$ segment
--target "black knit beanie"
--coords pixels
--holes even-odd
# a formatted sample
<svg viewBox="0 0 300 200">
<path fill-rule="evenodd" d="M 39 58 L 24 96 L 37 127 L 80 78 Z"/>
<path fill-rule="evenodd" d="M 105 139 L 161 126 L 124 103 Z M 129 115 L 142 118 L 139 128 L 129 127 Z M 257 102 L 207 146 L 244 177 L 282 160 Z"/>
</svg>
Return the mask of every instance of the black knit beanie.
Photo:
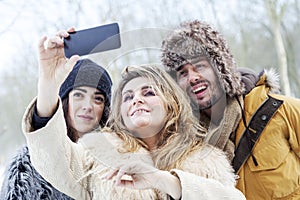
<svg viewBox="0 0 300 200">
<path fill-rule="evenodd" d="M 107 71 L 102 67 L 89 59 L 80 59 L 76 64 L 66 79 L 63 83 L 60 88 L 59 95 L 60 96 L 62 100 L 67 97 L 70 91 L 77 87 L 83 86 L 87 86 L 91 87 L 96 88 L 101 92 L 104 94 L 106 100 L 105 103 L 108 107 L 110 104 L 111 98 L 111 94 L 112 82 L 110 77 Z"/>
</svg>

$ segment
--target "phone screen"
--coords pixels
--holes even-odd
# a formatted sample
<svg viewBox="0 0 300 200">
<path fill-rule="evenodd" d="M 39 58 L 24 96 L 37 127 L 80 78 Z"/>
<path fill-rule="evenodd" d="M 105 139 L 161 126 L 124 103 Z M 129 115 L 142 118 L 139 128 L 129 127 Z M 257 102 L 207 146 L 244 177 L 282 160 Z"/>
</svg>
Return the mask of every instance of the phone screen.
<svg viewBox="0 0 300 200">
<path fill-rule="evenodd" d="M 64 39 L 64 46 L 65 56 L 68 58 L 75 54 L 80 56 L 110 50 L 120 48 L 121 46 L 119 27 L 117 23 L 111 23 L 113 24 L 108 24 L 88 29 L 78 31 L 70 33 L 70 36 Z"/>
</svg>

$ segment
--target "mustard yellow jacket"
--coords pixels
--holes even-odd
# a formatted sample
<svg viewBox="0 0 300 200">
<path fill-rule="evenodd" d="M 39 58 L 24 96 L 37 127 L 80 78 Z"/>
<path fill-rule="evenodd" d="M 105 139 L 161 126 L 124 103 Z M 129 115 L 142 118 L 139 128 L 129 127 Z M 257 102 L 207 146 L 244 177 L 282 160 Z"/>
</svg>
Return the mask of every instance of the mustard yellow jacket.
<svg viewBox="0 0 300 200">
<path fill-rule="evenodd" d="M 300 151 L 299 147 L 300 139 L 300 100 L 290 97 L 274 94 L 270 94 L 270 85 L 266 84 L 268 82 L 266 74 L 263 74 L 254 89 L 250 93 L 245 96 L 244 103 L 244 111 L 247 124 L 251 118 L 263 102 L 268 98 L 268 94 L 276 99 L 283 100 L 283 104 L 279 108 L 273 116 L 262 133 L 260 137 L 254 146 L 252 154 L 255 158 L 257 162 L 256 164 L 251 155 L 240 169 L 238 173 L 240 177 L 237 184 L 237 188 L 243 192 L 248 200 L 260 200 L 279 199 L 300 200 Z M 245 129 L 242 119 L 237 130 L 236 145 L 237 145 Z"/>
</svg>

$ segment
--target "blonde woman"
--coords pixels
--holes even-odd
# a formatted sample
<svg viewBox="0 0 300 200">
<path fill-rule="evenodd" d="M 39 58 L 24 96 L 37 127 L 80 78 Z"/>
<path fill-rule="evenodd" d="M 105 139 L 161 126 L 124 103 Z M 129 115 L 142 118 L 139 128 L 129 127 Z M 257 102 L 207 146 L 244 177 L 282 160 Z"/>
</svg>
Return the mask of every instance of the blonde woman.
<svg viewBox="0 0 300 200">
<path fill-rule="evenodd" d="M 113 96 L 112 109 L 108 126 L 101 133 L 95 132 L 85 135 L 80 139 L 78 144 L 72 143 L 66 135 L 67 131 L 63 118 L 62 106 L 57 93 L 57 89 L 64 78 L 63 74 L 68 72 L 79 57 L 75 55 L 66 61 L 63 52 L 63 45 L 62 38 L 69 34 L 65 31 L 48 41 L 48 50 L 42 45 L 47 38 L 43 38 L 40 44 L 40 58 L 48 58 L 40 60 L 40 67 L 43 72 L 38 84 L 40 88 L 49 87 L 47 95 L 39 93 L 37 99 L 28 108 L 24 116 L 23 128 L 32 158 L 32 162 L 42 176 L 58 189 L 76 199 L 190 199 L 245 199 L 242 193 L 235 188 L 235 177 L 232 169 L 226 157 L 222 151 L 201 142 L 206 131 L 201 127 L 197 125 L 186 97 L 170 76 L 159 67 L 150 65 L 125 68 L 122 74 L 122 79 L 117 86 Z M 32 129 L 32 115 L 35 105 L 39 115 L 52 116 L 45 127 L 36 130 Z M 54 76 L 58 72 L 61 76 Z"/>
</svg>

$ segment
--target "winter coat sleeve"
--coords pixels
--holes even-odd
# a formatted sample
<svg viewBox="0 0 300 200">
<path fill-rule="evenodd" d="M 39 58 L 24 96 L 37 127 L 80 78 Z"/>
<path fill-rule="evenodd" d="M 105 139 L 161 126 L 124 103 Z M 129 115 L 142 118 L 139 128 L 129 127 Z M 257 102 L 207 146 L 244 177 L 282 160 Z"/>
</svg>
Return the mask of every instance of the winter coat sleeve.
<svg viewBox="0 0 300 200">
<path fill-rule="evenodd" d="M 177 175 L 177 176 L 180 180 L 181 184 L 182 192 L 181 200 L 200 200 L 198 199 L 207 200 L 245 200 L 245 198 L 243 194 L 237 189 L 233 186 L 227 186 L 216 180 L 203 177 L 187 172 L 181 171 L 182 170 L 173 169 L 172 173 Z"/>
<path fill-rule="evenodd" d="M 291 148 L 300 159 L 300 122 L 299 124 L 300 118 L 300 100 L 292 97 L 284 97 L 283 100 L 284 102 L 282 106 L 283 108 L 278 111 L 279 113 L 285 121 L 286 123 L 286 132 L 289 134 L 285 137 L 288 138 L 288 142 L 290 143 Z M 278 95 L 273 95 L 278 98 Z"/>
<path fill-rule="evenodd" d="M 201 148 L 190 153 L 184 161 L 181 169 L 175 169 L 171 170 L 171 173 L 177 176 L 181 182 L 182 192 L 182 200 L 204 199 L 205 200 L 222 200 L 226 199 L 231 200 L 240 200 L 245 199 L 244 195 L 237 189 L 235 187 L 236 182 L 235 179 L 236 178 L 232 168 L 224 152 L 208 144 L 204 144 Z"/>
<path fill-rule="evenodd" d="M 32 163 L 36 170 L 50 183 L 56 188 L 75 199 L 90 199 L 91 194 L 88 192 L 86 179 L 80 179 L 84 176 L 86 167 L 84 164 L 85 154 L 82 146 L 74 143 L 67 137 L 67 131 L 62 108 L 62 104 L 60 100 L 58 109 L 46 126 L 35 131 L 32 125 L 32 117 L 36 101 L 34 100 L 29 106 L 25 112 L 23 119 L 22 128 L 26 138 L 31 158 Z"/>
</svg>

